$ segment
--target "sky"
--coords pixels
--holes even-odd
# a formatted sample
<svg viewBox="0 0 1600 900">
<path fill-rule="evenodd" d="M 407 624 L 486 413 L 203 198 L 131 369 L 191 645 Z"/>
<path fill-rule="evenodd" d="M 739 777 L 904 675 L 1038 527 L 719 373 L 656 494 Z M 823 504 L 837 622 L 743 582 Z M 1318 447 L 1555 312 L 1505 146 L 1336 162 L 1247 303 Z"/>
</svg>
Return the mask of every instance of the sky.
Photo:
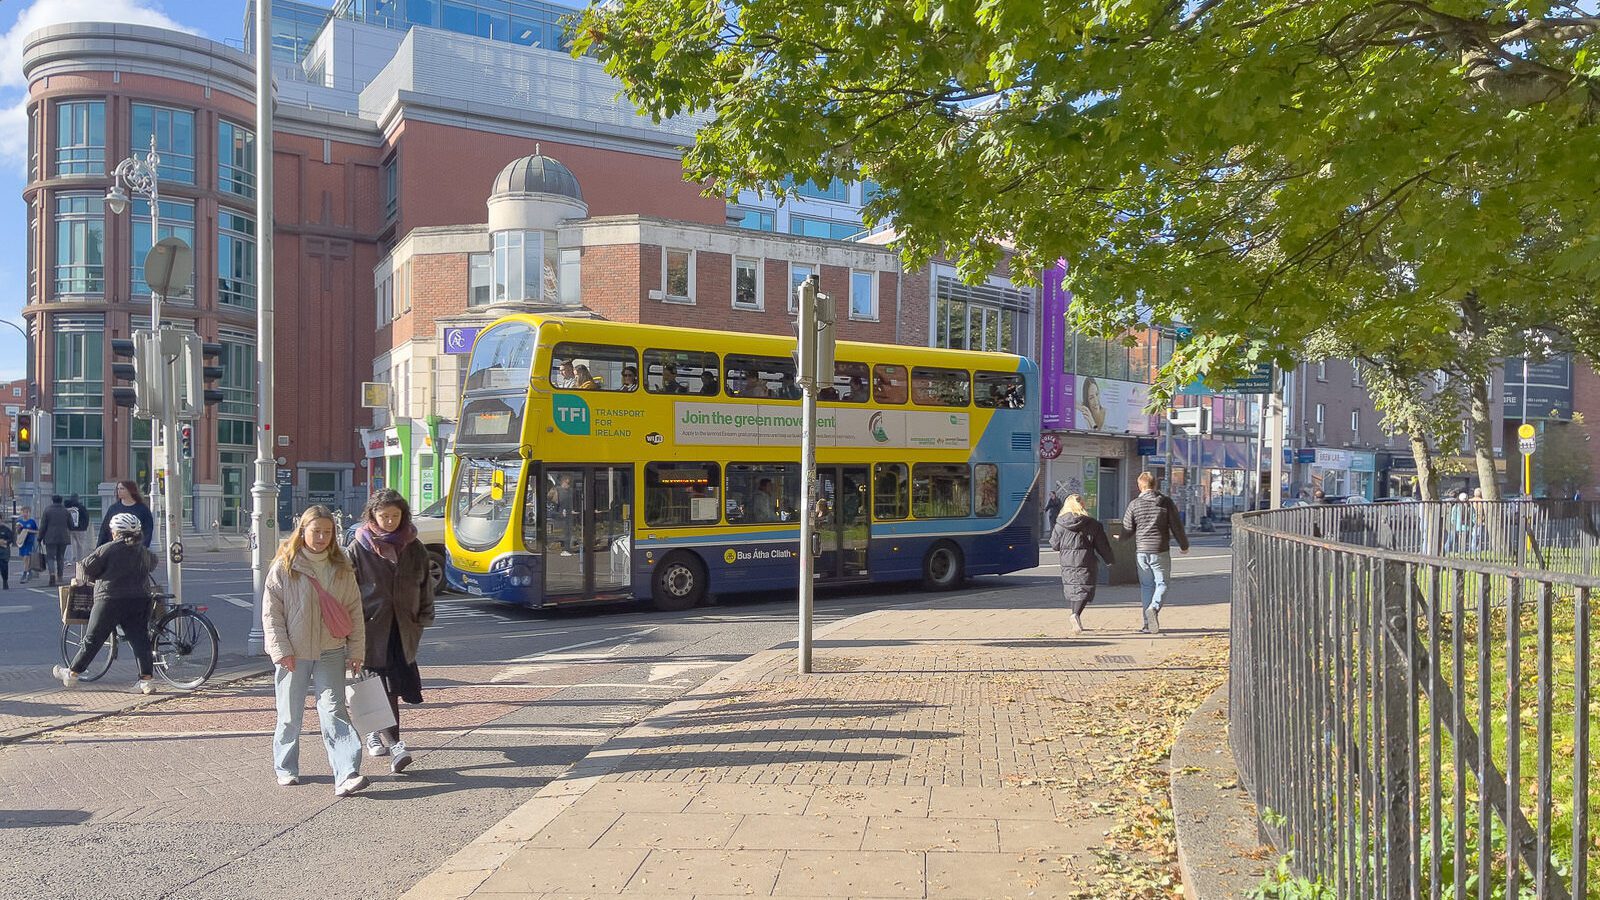
<svg viewBox="0 0 1600 900">
<path fill-rule="evenodd" d="M 192 32 L 219 41 L 241 39 L 245 0 L 4 0 L 0 0 L 0 318 L 21 326 L 23 298 L 26 288 L 25 244 L 26 210 L 22 199 L 26 166 L 26 87 L 22 70 L 25 36 L 42 26 L 73 21 L 109 21 L 160 26 Z M 16 329 L 0 325 L 0 382 L 23 377 L 26 357 L 23 340 Z"/>
</svg>

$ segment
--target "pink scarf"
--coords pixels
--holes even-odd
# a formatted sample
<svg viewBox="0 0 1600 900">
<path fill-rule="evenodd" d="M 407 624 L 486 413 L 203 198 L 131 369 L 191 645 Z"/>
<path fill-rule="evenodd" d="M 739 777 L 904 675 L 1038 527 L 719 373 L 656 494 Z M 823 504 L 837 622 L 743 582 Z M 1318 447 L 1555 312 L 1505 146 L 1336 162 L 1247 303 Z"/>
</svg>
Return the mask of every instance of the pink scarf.
<svg viewBox="0 0 1600 900">
<path fill-rule="evenodd" d="M 356 542 L 369 551 L 375 553 L 393 565 L 398 565 L 399 553 L 417 538 L 417 530 L 414 525 L 408 524 L 403 528 L 387 533 L 379 531 L 370 524 L 362 524 L 356 532 Z"/>
</svg>

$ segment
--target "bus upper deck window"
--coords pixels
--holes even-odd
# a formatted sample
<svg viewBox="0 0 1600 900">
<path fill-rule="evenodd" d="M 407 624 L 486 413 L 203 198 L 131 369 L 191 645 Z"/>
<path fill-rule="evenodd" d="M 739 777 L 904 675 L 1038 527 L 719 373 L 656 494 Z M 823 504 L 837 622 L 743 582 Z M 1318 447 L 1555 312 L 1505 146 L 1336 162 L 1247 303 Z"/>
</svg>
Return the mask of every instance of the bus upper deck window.
<svg viewBox="0 0 1600 900">
<path fill-rule="evenodd" d="M 1020 409 L 1025 407 L 1026 403 L 1024 378 L 1018 373 L 978 372 L 975 381 L 974 402 L 976 406 L 987 408 L 1003 408 Z"/>
<path fill-rule="evenodd" d="M 883 404 L 901 404 L 907 401 L 907 371 L 904 366 L 892 365 L 875 365 L 873 372 L 873 391 L 876 402 Z"/>
</svg>

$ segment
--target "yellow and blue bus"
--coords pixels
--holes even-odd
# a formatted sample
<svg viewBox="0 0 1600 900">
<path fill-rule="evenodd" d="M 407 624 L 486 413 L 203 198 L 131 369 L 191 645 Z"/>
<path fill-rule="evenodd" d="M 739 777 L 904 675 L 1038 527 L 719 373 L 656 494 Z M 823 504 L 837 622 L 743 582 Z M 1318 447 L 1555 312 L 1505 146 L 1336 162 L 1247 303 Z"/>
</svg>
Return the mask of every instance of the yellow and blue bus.
<svg viewBox="0 0 1600 900">
<path fill-rule="evenodd" d="M 530 607 L 646 598 L 662 609 L 688 609 L 715 593 L 794 589 L 798 584 L 800 515 L 816 516 L 818 585 L 920 580 L 931 589 L 954 589 L 968 576 L 1005 573 L 1037 566 L 1040 515 L 1038 373 L 1031 361 L 1015 355 L 839 342 L 834 375 L 818 396 L 818 498 L 809 511 L 801 507 L 801 408 L 791 339 L 537 315 L 511 315 L 480 332 L 469 360 L 454 448 L 458 462 L 449 502 L 447 578 L 455 588 Z"/>
</svg>

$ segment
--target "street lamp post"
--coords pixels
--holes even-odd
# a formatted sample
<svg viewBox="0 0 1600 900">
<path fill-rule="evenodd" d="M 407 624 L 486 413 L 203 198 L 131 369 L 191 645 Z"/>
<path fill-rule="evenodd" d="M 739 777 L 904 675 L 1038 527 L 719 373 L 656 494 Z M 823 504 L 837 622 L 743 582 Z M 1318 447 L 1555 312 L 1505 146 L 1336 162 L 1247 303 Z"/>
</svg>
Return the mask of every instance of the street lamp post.
<svg viewBox="0 0 1600 900">
<path fill-rule="evenodd" d="M 257 392 L 258 416 L 255 479 L 252 489 L 251 534 L 253 598 L 251 626 L 246 639 L 246 652 L 253 655 L 266 652 L 261 607 L 267 576 L 278 539 L 278 493 L 274 447 L 274 236 L 273 121 L 271 0 L 255 0 L 256 129 L 257 217 Z"/>
<path fill-rule="evenodd" d="M 177 356 L 164 350 L 153 357 L 160 360 L 160 418 L 158 428 L 153 420 L 153 434 L 159 437 L 163 452 L 161 466 L 165 473 L 164 486 L 156 512 L 161 525 L 168 580 L 167 590 L 175 596 L 182 596 L 182 551 L 179 518 L 182 507 L 177 417 L 179 404 L 178 393 Z M 142 158 L 136 153 L 121 161 L 112 172 L 112 185 L 104 199 L 112 214 L 120 215 L 128 209 L 130 193 L 144 197 L 150 208 L 152 249 L 160 242 L 159 191 L 159 158 L 156 135 L 152 134 L 148 153 Z M 162 330 L 161 313 L 161 293 L 151 283 L 151 334 L 159 336 Z M 152 491 L 152 501 L 159 495 Z"/>
</svg>

